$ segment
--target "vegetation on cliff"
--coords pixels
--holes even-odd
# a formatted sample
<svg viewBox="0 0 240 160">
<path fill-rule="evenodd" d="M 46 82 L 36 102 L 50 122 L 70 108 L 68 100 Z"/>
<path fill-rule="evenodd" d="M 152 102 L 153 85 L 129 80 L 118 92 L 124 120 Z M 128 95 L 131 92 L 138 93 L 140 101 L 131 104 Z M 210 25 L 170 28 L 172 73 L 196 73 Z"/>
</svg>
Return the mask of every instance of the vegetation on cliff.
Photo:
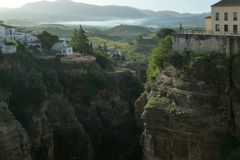
<svg viewBox="0 0 240 160">
<path fill-rule="evenodd" d="M 170 36 L 168 36 L 164 38 L 157 47 L 153 49 L 152 53 L 149 58 L 149 61 L 148 66 L 149 66 L 147 74 L 149 79 L 154 79 L 158 75 L 160 71 L 164 66 L 165 61 L 168 55 L 171 50 L 172 46 L 172 37 Z"/>
<path fill-rule="evenodd" d="M 145 123 L 144 141 L 148 143 L 153 143 L 154 146 L 144 145 L 145 155 L 150 158 L 157 157 L 165 157 L 172 156 L 166 152 L 162 152 L 158 150 L 159 146 L 163 145 L 163 141 L 167 141 L 174 142 L 174 139 L 169 138 L 172 129 L 179 133 L 188 132 L 195 135 L 208 132 L 212 135 L 204 138 L 206 141 L 215 139 L 212 148 L 215 148 L 211 151 L 201 151 L 210 155 L 206 157 L 200 154 L 196 155 L 195 160 L 198 156 L 204 159 L 215 159 L 235 160 L 239 159 L 239 140 L 240 135 L 239 124 L 239 99 L 240 95 L 239 88 L 239 66 L 240 62 L 239 55 L 234 55 L 230 57 L 223 53 L 208 52 L 206 53 L 182 53 L 172 52 L 171 40 L 171 36 L 166 36 L 152 52 L 149 60 L 147 76 L 149 81 L 145 84 L 145 91 L 136 103 L 137 113 L 137 115 L 142 115 L 143 120 L 137 116 L 138 126 L 143 127 L 140 123 Z M 167 148 L 182 158 L 188 156 L 187 152 L 183 149 L 174 150 L 174 148 Z M 198 127 L 196 134 L 194 129 L 189 130 L 189 126 L 193 128 L 199 125 L 198 122 L 210 126 L 213 122 L 216 128 L 210 128 Z M 159 131 L 156 135 L 151 128 L 164 126 L 168 128 L 161 128 L 168 133 L 164 138 L 165 132 Z M 186 144 L 180 135 L 179 143 Z M 225 135 L 218 141 L 217 139 L 219 134 Z M 216 121 L 210 119 L 214 114 Z M 194 120 L 199 116 L 199 121 Z M 222 125 L 222 127 L 217 128 L 218 125 Z M 162 137 L 159 137 L 158 134 L 163 135 Z M 179 136 L 174 134 L 175 138 Z M 182 129 L 178 128 L 178 124 Z M 164 139 L 158 141 L 159 138 Z M 203 141 L 200 145 L 204 145 Z M 151 151 L 154 155 L 150 154 Z M 209 109 L 207 106 L 211 106 Z M 201 150 L 200 146 L 199 151 Z"/>
<path fill-rule="evenodd" d="M 38 59 L 33 57 L 32 54 L 23 48 L 17 54 L 11 55 L 0 55 L 0 102 L 4 101 L 8 104 L 10 109 L 27 132 L 32 144 L 31 153 L 32 158 L 42 159 L 40 160 L 49 159 L 56 153 L 59 160 L 64 158 L 77 159 L 77 158 L 89 160 L 95 159 L 100 160 L 102 159 L 107 160 L 125 158 L 138 160 L 141 155 L 141 149 L 137 142 L 139 132 L 134 123 L 134 110 L 133 105 L 142 90 L 142 84 L 132 72 L 125 70 L 117 72 L 107 67 L 111 64 L 103 53 L 96 53 L 97 60 L 89 62 L 64 63 L 59 58 L 53 59 Z M 9 121 L 7 117 L 3 117 L 2 121 Z M 68 143 L 64 142 L 67 138 Z"/>
</svg>

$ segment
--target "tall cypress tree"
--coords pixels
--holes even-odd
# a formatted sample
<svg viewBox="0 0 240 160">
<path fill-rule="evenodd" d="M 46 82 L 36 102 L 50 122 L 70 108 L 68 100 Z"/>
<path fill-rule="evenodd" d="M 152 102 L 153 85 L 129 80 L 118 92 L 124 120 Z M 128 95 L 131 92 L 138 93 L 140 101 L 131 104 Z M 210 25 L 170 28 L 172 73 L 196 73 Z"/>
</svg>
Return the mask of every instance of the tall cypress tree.
<svg viewBox="0 0 240 160">
<path fill-rule="evenodd" d="M 86 55 L 93 54 L 93 50 L 92 46 L 87 37 L 86 34 L 85 30 L 83 29 L 81 25 L 80 25 L 79 29 L 75 29 L 74 31 L 74 35 L 71 41 L 71 46 L 73 47 L 73 51 L 79 53 Z"/>
</svg>

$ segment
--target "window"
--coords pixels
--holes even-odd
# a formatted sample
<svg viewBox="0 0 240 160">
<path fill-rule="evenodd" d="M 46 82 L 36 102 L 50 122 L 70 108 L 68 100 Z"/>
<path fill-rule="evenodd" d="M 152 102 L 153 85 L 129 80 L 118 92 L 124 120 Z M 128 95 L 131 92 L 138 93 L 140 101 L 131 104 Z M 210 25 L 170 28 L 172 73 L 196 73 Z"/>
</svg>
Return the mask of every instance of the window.
<svg viewBox="0 0 240 160">
<path fill-rule="evenodd" d="M 228 25 L 224 25 L 224 31 L 227 32 L 228 32 Z"/>
<path fill-rule="evenodd" d="M 227 21 L 228 21 L 228 13 L 226 11 L 224 14 L 224 20 Z"/>
<path fill-rule="evenodd" d="M 217 12 L 216 15 L 216 21 L 219 21 L 219 12 Z"/>
<path fill-rule="evenodd" d="M 238 17 L 237 16 L 237 12 L 234 12 L 233 15 L 233 20 L 236 21 L 237 21 Z"/>
<path fill-rule="evenodd" d="M 238 27 L 239 26 L 235 25 L 233 27 L 233 33 L 238 33 Z"/>
<path fill-rule="evenodd" d="M 218 23 L 217 25 L 216 23 L 215 28 L 216 31 L 220 31 L 220 28 Z"/>
</svg>

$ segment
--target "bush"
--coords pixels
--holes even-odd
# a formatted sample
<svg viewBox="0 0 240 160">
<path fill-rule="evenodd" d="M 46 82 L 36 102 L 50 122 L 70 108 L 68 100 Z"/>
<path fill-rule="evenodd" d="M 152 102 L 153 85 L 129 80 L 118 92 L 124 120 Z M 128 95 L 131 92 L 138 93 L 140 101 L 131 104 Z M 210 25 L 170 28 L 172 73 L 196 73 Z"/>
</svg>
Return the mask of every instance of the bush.
<svg viewBox="0 0 240 160">
<path fill-rule="evenodd" d="M 237 90 L 240 91 L 240 54 L 239 54 L 235 56 L 232 62 L 232 72 L 231 74 L 234 85 Z"/>
<path fill-rule="evenodd" d="M 232 137 L 228 139 L 225 144 L 224 149 L 224 159 L 227 160 L 239 160 L 240 158 L 240 139 L 235 137 Z"/>
<path fill-rule="evenodd" d="M 43 74 L 44 79 L 43 79 L 47 89 L 47 92 L 51 94 L 56 93 L 63 93 L 63 87 L 61 86 L 57 72 L 52 69 L 46 68 Z"/>
<path fill-rule="evenodd" d="M 173 29 L 167 28 L 163 28 L 159 30 L 156 34 L 157 37 L 161 40 L 168 36 L 174 35 L 173 34 L 175 31 Z"/>
<path fill-rule="evenodd" d="M 17 42 L 15 41 L 10 41 L 5 44 L 7 45 L 11 45 L 18 46 Z"/>
<path fill-rule="evenodd" d="M 110 61 L 105 53 L 98 51 L 95 53 L 96 61 L 101 67 L 105 69 L 109 67 L 110 67 L 111 61 Z"/>
<path fill-rule="evenodd" d="M 8 104 L 9 100 L 10 94 L 9 92 L 4 90 L 0 87 L 0 102 L 7 102 Z"/>
<path fill-rule="evenodd" d="M 170 36 L 168 36 L 164 38 L 156 48 L 154 48 L 149 58 L 149 61 L 147 75 L 148 79 L 155 79 L 157 74 L 156 73 L 160 71 L 163 68 L 168 55 L 170 52 L 172 48 L 172 37 Z"/>
</svg>

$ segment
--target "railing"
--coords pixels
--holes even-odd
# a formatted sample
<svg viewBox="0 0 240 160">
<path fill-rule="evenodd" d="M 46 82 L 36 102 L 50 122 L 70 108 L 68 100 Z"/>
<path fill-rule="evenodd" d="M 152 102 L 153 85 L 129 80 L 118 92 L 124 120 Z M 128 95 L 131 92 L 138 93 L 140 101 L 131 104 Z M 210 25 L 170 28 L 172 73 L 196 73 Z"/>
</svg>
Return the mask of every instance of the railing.
<svg viewBox="0 0 240 160">
<path fill-rule="evenodd" d="M 236 33 L 222 32 L 221 31 L 217 32 L 214 33 L 213 31 L 197 30 L 180 30 L 176 31 L 176 34 L 190 34 L 195 35 L 193 34 L 200 35 L 214 35 L 219 36 L 217 35 L 222 36 L 240 36 L 240 33 Z"/>
<path fill-rule="evenodd" d="M 208 33 L 204 30 L 192 30 L 188 29 L 190 30 L 180 30 L 175 33 L 179 34 L 206 34 Z"/>
</svg>

